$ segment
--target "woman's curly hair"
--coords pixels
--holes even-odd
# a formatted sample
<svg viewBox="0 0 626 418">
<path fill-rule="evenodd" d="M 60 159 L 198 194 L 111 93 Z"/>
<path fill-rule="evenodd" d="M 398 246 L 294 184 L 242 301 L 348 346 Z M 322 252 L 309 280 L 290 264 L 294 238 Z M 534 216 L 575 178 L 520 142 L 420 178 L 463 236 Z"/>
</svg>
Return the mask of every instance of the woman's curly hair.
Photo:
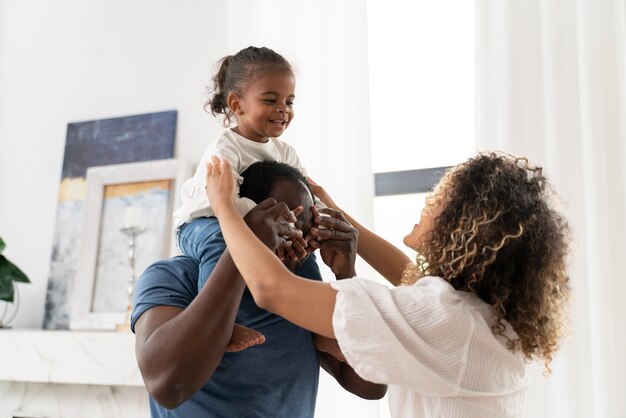
<svg viewBox="0 0 626 418">
<path fill-rule="evenodd" d="M 567 310 L 571 290 L 566 270 L 566 261 L 569 250 L 569 227 L 567 221 L 551 205 L 553 196 L 540 167 L 533 166 L 526 159 L 500 154 L 481 154 L 449 170 L 426 201 L 427 210 L 441 210 L 434 220 L 432 229 L 424 238 L 419 252 L 417 266 L 406 268 L 402 282 L 410 283 L 426 275 L 440 276 L 451 283 L 455 289 L 474 293 L 494 308 L 496 317 L 492 327 L 493 334 L 505 336 L 509 350 L 522 352 L 526 361 L 542 358 L 549 374 L 549 365 L 566 328 Z M 505 335 L 505 320 L 516 332 L 518 338 L 512 339 Z"/>
</svg>

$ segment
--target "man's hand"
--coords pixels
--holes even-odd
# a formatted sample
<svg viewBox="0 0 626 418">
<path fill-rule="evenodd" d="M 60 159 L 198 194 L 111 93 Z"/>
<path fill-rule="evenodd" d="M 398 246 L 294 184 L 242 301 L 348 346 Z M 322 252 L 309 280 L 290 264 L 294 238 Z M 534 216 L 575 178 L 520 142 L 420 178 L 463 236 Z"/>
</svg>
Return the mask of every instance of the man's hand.
<svg viewBox="0 0 626 418">
<path fill-rule="evenodd" d="M 340 211 L 328 208 L 322 209 L 322 213 L 328 216 L 322 216 L 316 207 L 313 207 L 314 217 L 314 226 L 310 229 L 307 239 L 310 248 L 309 251 L 320 249 L 320 253 L 325 264 L 329 266 L 338 279 L 355 277 L 355 263 L 357 251 L 358 236 L 358 232 L 346 219 Z"/>
<path fill-rule="evenodd" d="M 306 250 L 307 243 L 302 236 L 302 232 L 294 226 L 298 212 L 303 210 L 301 207 L 296 208 L 295 213 L 288 208 L 286 204 L 282 202 L 278 203 L 272 198 L 268 198 L 261 202 L 246 214 L 244 220 L 259 239 L 273 251 L 285 264 L 290 270 L 295 271 L 296 267 L 306 259 L 309 254 Z"/>
<path fill-rule="evenodd" d="M 305 258 L 307 254 L 304 248 L 308 245 L 302 236 L 302 232 L 293 226 L 296 220 L 296 214 L 290 210 L 284 202 L 277 203 L 274 198 L 268 198 L 252 209 L 244 218 L 249 227 L 261 241 L 273 251 L 277 252 L 278 256 L 284 259 L 284 254 L 288 254 L 290 259 L 300 259 L 296 254 L 304 253 Z M 294 251 L 296 247 L 301 250 Z"/>
<path fill-rule="evenodd" d="M 329 354 L 339 361 L 345 363 L 346 361 L 345 357 L 339 348 L 337 340 L 330 338 L 317 334 L 313 334 L 314 346 L 318 351 L 325 352 Z"/>
<path fill-rule="evenodd" d="M 341 386 L 350 392 L 364 399 L 380 399 L 385 396 L 387 390 L 387 386 L 383 384 L 377 384 L 369 382 L 360 377 L 347 362 L 338 345 L 337 340 L 314 334 L 314 344 L 320 355 L 320 364 L 328 373 L 334 377 Z"/>
<path fill-rule="evenodd" d="M 299 232 L 299 235 L 286 237 L 291 244 L 290 246 L 279 246 L 276 252 L 279 258 L 285 262 L 290 270 L 295 271 L 296 267 L 306 259 L 310 253 L 307 249 L 308 243 L 302 236 L 301 230 L 294 226 L 295 230 Z M 302 213 L 304 209 L 301 205 L 292 210 L 293 215 L 297 218 Z"/>
</svg>

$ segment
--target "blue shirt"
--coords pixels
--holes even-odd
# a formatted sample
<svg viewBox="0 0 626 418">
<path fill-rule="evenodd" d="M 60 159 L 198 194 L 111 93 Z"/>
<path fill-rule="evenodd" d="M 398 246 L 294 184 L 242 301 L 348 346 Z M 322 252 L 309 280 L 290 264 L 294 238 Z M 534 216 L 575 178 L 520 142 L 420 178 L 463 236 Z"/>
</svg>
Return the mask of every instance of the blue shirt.
<svg viewBox="0 0 626 418">
<path fill-rule="evenodd" d="M 246 287 L 236 318 L 237 323 L 259 331 L 265 335 L 266 343 L 235 353 L 226 353 L 213 375 L 195 395 L 175 409 L 169 410 L 161 406 L 150 397 L 151 417 L 313 417 L 318 386 L 319 370 L 319 358 L 314 348 L 311 333 L 296 326 L 284 319 L 259 308 Z M 192 257 L 180 256 L 172 259 L 156 262 L 143 273 L 136 285 L 134 309 L 130 320 L 133 331 L 137 319 L 148 309 L 161 305 L 186 308 L 197 295 L 198 263 Z M 313 279 L 322 280 L 314 255 L 310 255 L 296 274 Z M 226 247 L 219 231 L 215 236 L 212 248 L 217 261 Z"/>
</svg>

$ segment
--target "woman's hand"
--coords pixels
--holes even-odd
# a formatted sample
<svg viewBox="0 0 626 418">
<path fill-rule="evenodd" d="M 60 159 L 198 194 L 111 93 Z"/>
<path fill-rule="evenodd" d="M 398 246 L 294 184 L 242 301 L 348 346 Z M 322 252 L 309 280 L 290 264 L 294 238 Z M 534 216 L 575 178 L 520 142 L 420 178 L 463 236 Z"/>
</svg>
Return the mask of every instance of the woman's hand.
<svg viewBox="0 0 626 418">
<path fill-rule="evenodd" d="M 314 226 L 310 229 L 307 239 L 310 248 L 309 251 L 320 249 L 320 253 L 325 264 L 329 266 L 338 279 L 355 277 L 355 263 L 357 251 L 358 235 L 358 231 L 351 225 L 340 211 L 328 208 L 322 209 L 322 213 L 328 216 L 322 216 L 316 207 L 313 207 L 314 219 Z"/>
<path fill-rule="evenodd" d="M 211 163 L 207 163 L 206 170 L 206 186 L 205 190 L 210 203 L 216 213 L 229 205 L 234 207 L 235 185 L 235 180 L 233 175 L 231 166 L 228 160 L 221 160 L 215 156 L 211 156 Z"/>
<path fill-rule="evenodd" d="M 309 184 L 311 190 L 316 197 L 329 208 L 338 209 L 337 205 L 323 187 L 318 184 L 312 179 L 309 177 L 307 177 L 307 181 Z"/>
</svg>

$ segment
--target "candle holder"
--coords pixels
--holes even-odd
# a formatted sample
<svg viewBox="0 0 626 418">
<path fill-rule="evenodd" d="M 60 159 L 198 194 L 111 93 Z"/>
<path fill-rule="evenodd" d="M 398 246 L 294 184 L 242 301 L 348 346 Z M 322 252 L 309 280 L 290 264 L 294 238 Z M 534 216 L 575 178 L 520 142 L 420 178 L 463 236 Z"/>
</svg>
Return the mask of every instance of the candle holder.
<svg viewBox="0 0 626 418">
<path fill-rule="evenodd" d="M 127 236 L 128 254 L 128 259 L 131 270 L 131 274 L 128 278 L 128 285 L 126 289 L 128 298 L 128 305 L 124 323 L 116 325 L 116 331 L 130 331 L 130 318 L 132 311 L 132 306 L 134 291 L 136 280 L 135 266 L 136 258 L 136 238 L 146 230 L 138 226 L 126 226 L 119 229 L 123 234 Z"/>
</svg>

